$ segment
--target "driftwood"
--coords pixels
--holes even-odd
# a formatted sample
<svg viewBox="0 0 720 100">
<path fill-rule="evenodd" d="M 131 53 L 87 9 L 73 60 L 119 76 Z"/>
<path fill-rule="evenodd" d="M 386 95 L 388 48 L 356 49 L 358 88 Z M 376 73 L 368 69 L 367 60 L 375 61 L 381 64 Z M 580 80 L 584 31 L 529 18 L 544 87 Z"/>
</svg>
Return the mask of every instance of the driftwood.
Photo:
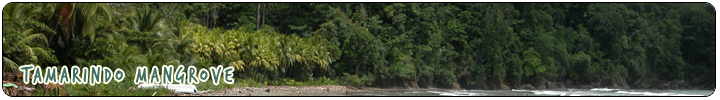
<svg viewBox="0 0 720 100">
<path fill-rule="evenodd" d="M 18 86 L 17 88 L 13 87 L 3 87 L 3 91 L 4 91 L 6 95 L 11 96 L 30 96 L 30 92 L 31 93 L 35 90 L 34 88 L 30 88 L 23 86 Z"/>
<path fill-rule="evenodd" d="M 33 93 L 35 93 L 39 91 L 42 91 L 42 95 L 48 95 L 65 96 L 69 96 L 69 94 L 66 90 L 66 88 L 62 85 L 52 83 L 48 84 L 39 84 L 33 85 L 25 84 L 23 81 L 23 75 L 20 73 L 5 72 L 4 74 L 3 72 L 3 84 L 14 84 L 18 87 L 3 87 L 3 89 L 7 95 L 12 96 L 29 96 Z M 32 77 L 32 73 L 30 73 L 31 75 Z"/>
<path fill-rule="evenodd" d="M 65 96 L 69 96 L 69 94 L 66 90 L 66 88 L 62 85 L 51 83 L 49 84 L 40 84 L 34 85 L 37 87 L 42 87 L 43 91 L 43 95 L 48 95 Z"/>
<path fill-rule="evenodd" d="M 3 82 L 8 81 L 13 81 L 22 82 L 23 75 L 21 74 L 23 73 L 17 73 L 7 72 L 3 72 L 3 80 L 4 78 Z M 20 85 L 19 83 L 18 85 Z M 23 83 L 22 85 L 24 85 Z"/>
</svg>

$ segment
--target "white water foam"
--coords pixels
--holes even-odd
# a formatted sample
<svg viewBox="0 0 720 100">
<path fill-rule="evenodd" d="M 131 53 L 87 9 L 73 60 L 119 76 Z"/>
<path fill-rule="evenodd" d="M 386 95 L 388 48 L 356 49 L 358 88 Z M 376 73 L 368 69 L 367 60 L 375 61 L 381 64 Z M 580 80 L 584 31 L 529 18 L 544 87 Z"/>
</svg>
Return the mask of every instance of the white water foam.
<svg viewBox="0 0 720 100">
<path fill-rule="evenodd" d="M 677 94 L 672 96 L 706 96 L 704 95 L 700 95 L 686 94 Z"/>
<path fill-rule="evenodd" d="M 602 88 L 594 88 L 589 90 L 596 91 L 617 91 L 622 89 L 616 89 Z"/>
<path fill-rule="evenodd" d="M 389 95 L 385 95 L 375 94 L 363 94 L 361 95 L 374 96 L 387 96 Z"/>
<path fill-rule="evenodd" d="M 703 96 L 705 95 L 700 95 L 688 94 L 684 94 L 668 93 L 662 93 L 646 92 L 634 92 L 622 91 L 618 91 L 614 93 L 625 94 L 634 94 L 652 96 Z"/>
<path fill-rule="evenodd" d="M 671 94 L 669 93 L 661 93 L 645 92 L 634 92 L 622 91 L 618 91 L 614 93 L 616 93 L 632 94 L 646 95 L 653 96 L 667 96 Z"/>
<path fill-rule="evenodd" d="M 540 91 L 531 91 L 535 93 L 533 94 L 542 95 L 552 95 L 567 96 L 574 96 L 566 91 L 551 91 L 547 90 L 543 91 L 542 90 Z"/>
<path fill-rule="evenodd" d="M 531 91 L 535 93 L 534 94 L 538 95 L 542 95 L 559 96 L 584 96 L 587 94 L 580 93 L 576 93 L 572 91 L 556 91 L 544 90 L 541 90 L 537 91 Z"/>
<path fill-rule="evenodd" d="M 410 92 L 402 92 L 404 93 L 408 93 L 412 94 L 417 93 L 426 93 L 422 91 L 412 91 Z"/>
<path fill-rule="evenodd" d="M 631 92 L 623 91 L 618 91 L 614 93 L 620 93 L 629 94 Z"/>
<path fill-rule="evenodd" d="M 531 91 L 529 90 L 517 90 L 513 89 L 510 91 Z"/>
<path fill-rule="evenodd" d="M 438 94 L 442 96 L 479 96 L 479 93 L 462 92 L 459 91 L 428 91 L 426 92 L 434 93 Z"/>
</svg>

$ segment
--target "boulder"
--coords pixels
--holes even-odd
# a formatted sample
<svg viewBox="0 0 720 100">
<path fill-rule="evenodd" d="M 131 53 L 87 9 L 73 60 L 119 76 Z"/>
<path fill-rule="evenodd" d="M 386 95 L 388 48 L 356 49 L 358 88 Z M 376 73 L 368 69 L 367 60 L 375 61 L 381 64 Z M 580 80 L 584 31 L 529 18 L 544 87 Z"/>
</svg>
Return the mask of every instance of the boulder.
<svg viewBox="0 0 720 100">
<path fill-rule="evenodd" d="M 537 89 L 530 84 L 526 84 L 519 87 L 522 89 L 527 89 L 533 90 Z"/>
<path fill-rule="evenodd" d="M 671 86 L 672 84 L 672 82 L 666 82 L 660 85 L 661 88 L 666 88 Z"/>
<path fill-rule="evenodd" d="M 561 90 L 567 90 L 569 88 L 564 84 L 559 84 Z"/>
<path fill-rule="evenodd" d="M 550 89 L 559 89 L 559 84 L 557 83 L 550 82 L 546 82 L 547 84 L 547 88 Z"/>
<path fill-rule="evenodd" d="M 461 88 L 460 84 L 456 82 L 456 84 L 455 82 L 452 86 L 453 89 L 461 89 Z"/>
<path fill-rule="evenodd" d="M 542 83 L 538 84 L 536 88 L 540 90 L 544 90 L 548 89 L 546 84 L 545 83 L 547 82 L 540 82 Z"/>
<path fill-rule="evenodd" d="M 666 82 L 662 84 L 661 84 L 659 88 L 668 89 L 687 89 L 688 87 L 688 86 L 685 81 L 681 80 L 674 80 L 672 81 Z"/>
<path fill-rule="evenodd" d="M 684 80 L 675 80 L 674 82 L 676 86 L 676 88 L 687 89 L 688 89 L 689 85 L 687 84 L 686 83 Z"/>
<path fill-rule="evenodd" d="M 507 85 L 501 84 L 500 87 L 501 90 L 510 90 L 510 89 Z"/>
<path fill-rule="evenodd" d="M 566 80 L 564 83 L 564 84 L 571 85 L 574 83 L 570 80 Z"/>
</svg>

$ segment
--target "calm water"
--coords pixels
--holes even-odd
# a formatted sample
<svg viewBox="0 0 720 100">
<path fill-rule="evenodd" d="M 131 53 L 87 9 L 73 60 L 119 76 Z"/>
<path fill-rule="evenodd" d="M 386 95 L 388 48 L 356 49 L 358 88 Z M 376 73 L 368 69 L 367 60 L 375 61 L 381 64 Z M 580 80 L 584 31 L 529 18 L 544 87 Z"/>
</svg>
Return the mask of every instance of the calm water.
<svg viewBox="0 0 720 100">
<path fill-rule="evenodd" d="M 362 91 L 350 94 L 356 96 L 708 96 L 713 94 L 714 90 L 653 90 L 645 89 L 629 90 L 619 89 L 597 88 L 592 89 L 579 89 L 557 90 L 454 90 L 432 89 L 426 89 L 422 90 L 416 89 L 383 89 Z"/>
</svg>

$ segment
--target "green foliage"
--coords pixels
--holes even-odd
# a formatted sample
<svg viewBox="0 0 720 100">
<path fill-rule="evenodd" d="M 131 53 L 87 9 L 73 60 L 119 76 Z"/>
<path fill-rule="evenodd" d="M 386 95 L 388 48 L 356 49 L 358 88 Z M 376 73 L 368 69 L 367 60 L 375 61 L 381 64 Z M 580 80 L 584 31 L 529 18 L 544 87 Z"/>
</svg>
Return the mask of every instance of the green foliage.
<svg viewBox="0 0 720 100">
<path fill-rule="evenodd" d="M 524 60 L 526 67 L 524 67 L 525 76 L 530 76 L 535 74 L 533 73 L 543 73 L 546 69 L 540 64 L 542 64 L 540 59 L 538 57 L 540 56 L 535 49 L 531 47 L 532 48 L 530 48 L 524 52 L 523 51 Z"/>
<path fill-rule="evenodd" d="M 306 82 L 306 85 L 336 85 L 339 83 L 335 81 L 330 79 L 331 78 L 324 77 L 320 77 L 318 78 L 310 78 L 310 81 Z"/>
<path fill-rule="evenodd" d="M 296 81 L 293 79 L 283 78 L 274 80 L 268 83 L 267 85 L 282 86 L 309 86 L 328 85 L 335 85 L 339 84 L 335 81 L 325 77 L 319 77 L 318 79 L 312 78 L 309 79 L 309 81 L 301 82 L 303 81 Z"/>
<path fill-rule="evenodd" d="M 7 9 L 3 9 L 3 30 L 3 67 L 3 71 L 14 72 L 20 72 L 17 68 L 21 65 L 31 64 L 42 65 L 58 63 L 58 61 L 55 55 L 53 55 L 54 51 L 48 47 L 50 44 L 46 35 L 50 35 L 54 34 L 54 31 L 49 29 L 48 26 L 36 20 L 40 14 L 43 7 L 37 4 L 25 4 L 11 3 L 6 6 Z"/>
<path fill-rule="evenodd" d="M 355 86 L 367 86 L 372 85 L 374 80 L 376 80 L 375 76 L 371 74 L 367 74 L 362 76 L 363 77 L 358 77 L 358 75 L 352 75 L 347 73 L 343 73 L 344 76 L 339 78 L 340 84 L 344 85 Z"/>
<path fill-rule="evenodd" d="M 600 84 L 605 86 L 640 87 L 653 83 L 671 80 L 683 80 L 699 88 L 714 88 L 715 76 L 715 26 L 714 12 L 709 4 L 684 3 L 680 4 L 656 3 L 302 3 L 298 4 L 276 3 L 138 3 L 134 4 L 114 3 L 9 3 L 3 10 L 3 67 L 3 72 L 16 72 L 18 65 L 33 64 L 44 66 L 76 65 L 81 66 L 100 65 L 123 69 L 132 76 L 135 66 L 193 65 L 199 68 L 206 68 L 219 65 L 236 67 L 236 83 L 216 86 L 206 82 L 197 85 L 202 89 L 218 89 L 247 86 L 288 85 L 296 86 L 338 84 L 358 86 L 401 87 L 454 87 L 458 85 L 470 88 L 482 88 L 495 89 L 505 85 L 513 87 L 547 81 L 556 82 L 572 80 L 573 85 L 585 85 Z M 123 82 L 97 86 L 67 85 L 67 91 L 72 95 L 122 95 L 133 84 Z M 166 89 L 144 89 L 132 95 L 148 95 L 156 91 L 165 95 Z"/>
<path fill-rule="evenodd" d="M 344 73 L 345 77 L 342 79 L 342 83 L 345 85 L 357 86 L 361 86 L 364 85 L 360 79 L 357 75 L 350 75 L 346 73 Z"/>
</svg>

